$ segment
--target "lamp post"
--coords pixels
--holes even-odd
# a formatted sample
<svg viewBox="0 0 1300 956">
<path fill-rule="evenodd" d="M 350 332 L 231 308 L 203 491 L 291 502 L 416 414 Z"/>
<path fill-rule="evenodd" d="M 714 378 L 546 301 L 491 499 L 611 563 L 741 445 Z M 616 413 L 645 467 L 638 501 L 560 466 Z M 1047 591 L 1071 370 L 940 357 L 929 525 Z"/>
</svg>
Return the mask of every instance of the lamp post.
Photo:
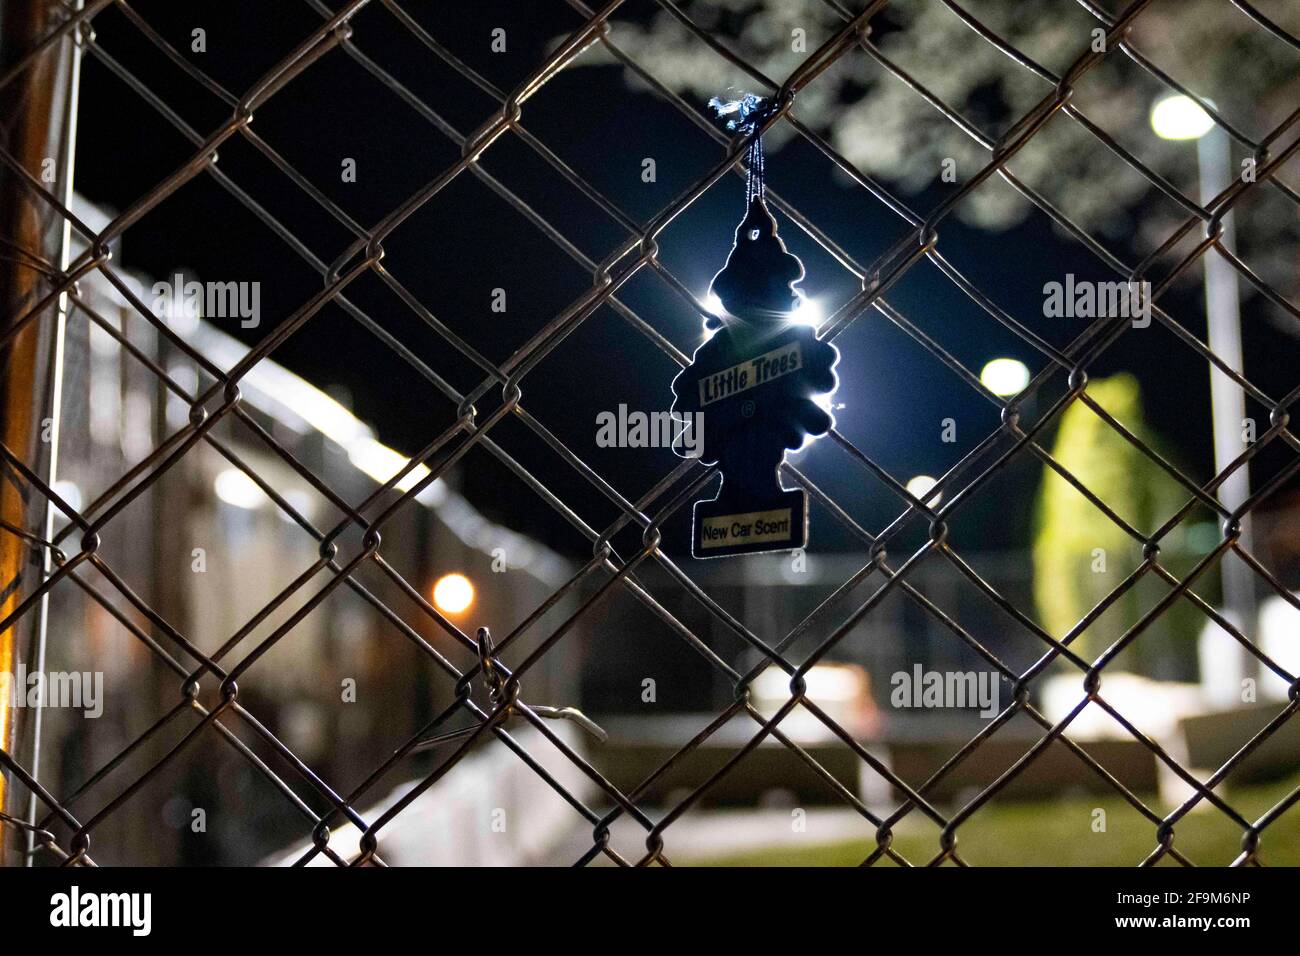
<svg viewBox="0 0 1300 956">
<path fill-rule="evenodd" d="M 1156 134 L 1167 140 L 1196 140 L 1197 146 L 1200 202 L 1204 206 L 1231 184 L 1234 174 L 1228 135 L 1195 100 L 1181 94 L 1161 98 L 1151 109 L 1151 125 Z M 1229 367 L 1240 374 L 1243 367 L 1241 326 L 1237 274 L 1226 259 L 1207 250 L 1203 257 L 1208 347 Z M 1210 391 L 1215 472 L 1220 475 L 1242 453 L 1245 412 L 1245 390 L 1213 363 L 1210 367 Z M 1241 561 L 1221 561 L 1221 571 L 1224 605 L 1230 620 L 1248 636 L 1254 628 L 1256 604 L 1250 569 Z M 1254 661 L 1244 647 L 1234 660 L 1219 660 L 1202 679 L 1213 700 L 1224 705 L 1241 703 L 1241 679 L 1254 675 Z M 1216 491 L 1219 502 L 1230 512 L 1239 507 L 1249 498 L 1249 463 L 1245 463 L 1226 478 Z M 1234 216 L 1230 210 L 1222 218 L 1221 246 L 1228 252 L 1235 252 Z M 1241 546 L 1248 549 L 1252 538 L 1250 514 L 1241 515 Z"/>
</svg>

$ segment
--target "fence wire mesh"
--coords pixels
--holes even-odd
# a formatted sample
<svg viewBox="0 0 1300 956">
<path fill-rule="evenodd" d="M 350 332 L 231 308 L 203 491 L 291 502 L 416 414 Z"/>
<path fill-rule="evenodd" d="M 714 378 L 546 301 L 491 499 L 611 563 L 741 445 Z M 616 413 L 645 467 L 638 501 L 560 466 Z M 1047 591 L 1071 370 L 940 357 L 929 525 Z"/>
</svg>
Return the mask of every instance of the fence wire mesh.
<svg viewBox="0 0 1300 956">
<path fill-rule="evenodd" d="M 1251 633 L 1196 590 L 1230 560 L 1250 569 L 1251 588 L 1300 602 L 1242 536 L 1250 516 L 1300 471 L 1300 446 L 1287 414 L 1300 389 L 1268 395 L 1161 305 L 1177 280 L 1215 256 L 1294 324 L 1300 310 L 1225 243 L 1225 216 L 1265 190 L 1295 213 L 1300 195 L 1280 174 L 1299 148 L 1300 107 L 1275 128 L 1252 134 L 1131 45 L 1130 30 L 1160 0 L 1135 0 L 1114 10 L 1079 0 L 1097 28 L 1071 39 L 1077 53 L 1064 71 L 1046 69 L 960 2 L 934 0 L 1041 87 L 1038 102 L 991 135 L 889 56 L 871 28 L 888 3 L 824 1 L 838 26 L 785 77 L 770 77 L 735 53 L 728 38 L 700 26 L 690 5 L 658 0 L 657 7 L 776 106 L 761 128 L 800 139 L 897 218 L 892 243 L 871 261 L 858 261 L 778 190 L 769 187 L 768 203 L 851 277 L 858 290 L 829 310 L 817 333 L 854 359 L 847 332 L 859 322 L 889 322 L 998 411 L 1001 421 L 918 497 L 839 427 L 825 439 L 844 467 L 871 477 L 897 501 L 895 518 L 874 530 L 855 519 L 855 503 L 815 482 L 796 461 L 781 466 L 788 485 L 805 489 L 822 515 L 858 540 L 867 559 L 789 633 L 767 640 L 663 550 L 663 525 L 716 479 L 716 468 L 683 460 L 639 496 L 629 497 L 529 409 L 529 394 L 573 386 L 548 378 L 542 363 L 601 309 L 610 309 L 653 350 L 682 368 L 691 355 L 619 297 L 635 276 L 650 274 L 697 316 L 708 308 L 659 256 L 664 231 L 718 184 L 743 176 L 749 137 L 729 138 L 705 112 L 620 43 L 620 1 L 567 4 L 583 21 L 513 87 L 502 88 L 468 65 L 432 33 L 417 5 L 390 0 L 305 1 L 320 21 L 252 85 L 230 89 L 154 28 L 142 5 L 122 0 L 51 4 L 46 35 L 0 77 L 0 91 L 17 85 L 61 55 L 96 60 L 192 144 L 191 156 L 98 229 L 6 141 L 0 159 L 41 216 L 68 230 L 72 252 L 64 263 L 7 235 L 5 257 L 38 276 L 37 287 L 7 320 L 0 347 L 11 351 L 29 330 L 91 324 L 115 338 L 187 413 L 153 448 L 88 502 L 66 501 L 23 447 L 2 446 L 6 483 L 23 496 L 22 520 L 7 511 L 1 531 L 28 554 L 8 588 L 0 631 L 15 635 L 71 591 L 80 591 L 132 634 L 173 680 L 174 693 L 163 716 L 150 719 L 78 788 L 53 793 L 17 744 L 0 753 L 11 792 L 7 829 L 31 835 L 29 855 L 39 862 L 94 866 L 94 835 L 200 740 L 218 736 L 295 809 L 309 845 L 295 861 L 382 866 L 385 828 L 483 742 L 495 737 L 590 826 L 589 844 L 576 863 L 670 864 L 675 825 L 762 745 L 786 748 L 864 821 L 876 844 L 863 863 L 965 864 L 958 836 L 981 824 L 976 815 L 1050 748 L 1062 745 L 1150 825 L 1148 863 L 1192 863 L 1176 838 L 1179 822 L 1198 809 L 1219 815 L 1242 834 L 1237 866 L 1266 861 L 1270 826 L 1300 799 L 1299 789 L 1251 820 L 1218 791 L 1238 766 L 1296 715 L 1300 680 L 1265 652 Z M 944 254 L 941 238 L 957 204 L 994 179 L 1011 187 L 1123 283 L 1150 283 L 1151 321 L 1268 412 L 1268 426 L 1208 481 L 1191 477 L 1089 394 L 1089 371 L 1137 334 L 1128 315 L 1097 318 L 1064 347 L 1053 344 Z M 309 566 L 216 649 L 203 649 L 105 558 L 108 543 L 128 527 L 125 513 L 201 445 L 240 469 L 318 549 Z M 264 723 L 241 687 L 250 671 L 340 590 L 350 591 L 401 633 L 454 684 L 431 719 L 388 757 L 372 756 L 359 785 L 332 784 Z M 337 489 L 246 407 L 245 380 L 328 307 L 339 309 L 388 348 L 456 408 L 454 419 L 376 490 L 357 496 Z M 504 634 L 491 638 L 441 612 L 386 555 L 385 535 L 409 519 L 416 501 L 474 451 L 490 454 L 529 491 L 591 542 L 591 557 L 554 585 Z M 208 177 L 319 274 L 321 287 L 235 361 L 223 365 L 152 310 L 112 256 L 112 244 L 194 180 Z M 732 700 L 637 785 L 619 787 L 552 718 L 565 701 L 534 697 L 524 688 L 569 636 L 614 597 L 635 600 L 722 676 Z M 887 599 L 900 595 L 1012 685 L 1011 701 L 931 772 L 908 780 L 808 693 L 807 675 Z M 501 362 L 490 358 L 422 301 L 385 262 L 395 243 L 414 241 L 402 225 L 465 176 L 483 184 L 590 275 L 590 285 Z M 977 570 L 951 539 L 952 522 L 971 501 L 995 494 L 998 474 L 1026 457 L 1042 462 L 1142 550 L 1142 561 L 1066 633 L 1054 634 Z M 348 56 L 390 94 L 377 109 L 407 105 L 456 148 L 457 158 L 372 225 L 360 223 L 254 129 L 258 111 L 311 85 L 319 61 Z M 1107 699 L 1106 669 L 1174 607 L 1193 607 L 1290 688 L 1286 704 L 1208 776 L 1198 774 Z M 595 49 L 684 117 L 718 152 L 712 167 L 649 218 L 631 215 L 563 160 L 566 144 L 543 141 L 528 129 L 529 100 Z M 841 59 L 864 58 L 914 92 L 986 154 L 983 163 L 928 209 L 916 209 L 842 155 L 798 112 L 799 95 Z M 1075 105 L 1075 91 L 1106 58 L 1124 58 L 1162 87 L 1196 100 L 1254 169 L 1207 199 L 1186 195 Z M 1013 171 L 1015 158 L 1050 126 L 1075 124 L 1181 209 L 1182 222 L 1140 262 L 1126 261 Z M 924 262 L 1043 361 L 1018 394 L 997 396 L 937 338 L 890 301 L 891 289 Z M 1052 455 L 1042 439 L 1071 407 L 1082 406 L 1181 487 L 1185 503 L 1147 531 L 1135 526 Z M 601 211 L 623 236 L 597 260 L 485 167 L 486 157 L 511 140 Z M 369 54 L 360 12 L 382 12 L 425 53 L 497 104 L 467 133 Z M 321 258 L 301 225 L 275 217 L 218 164 L 218 150 L 242 139 L 353 238 L 338 254 Z M 1103 710 L 1188 789 L 1186 799 L 1164 813 L 1071 736 L 1071 724 L 1087 707 Z M 167 91 L 145 84 L 96 37 L 97 20 L 123 16 L 155 53 L 202 87 L 227 115 L 214 129 L 196 129 L 169 106 Z M 1039 642 L 1030 667 L 1009 664 L 982 636 L 917 586 L 919 565 L 942 561 Z M 364 277 L 380 281 L 478 380 L 460 390 L 348 294 Z M 782 726 L 796 712 L 823 725 L 866 775 L 886 781 L 898 797 L 887 812 L 868 803 Z M 932 796 L 1011 723 L 1028 718 L 1041 734 L 1001 772 L 950 808 Z M 656 809 L 645 798 L 667 774 L 737 718 L 750 721 L 745 738 L 696 784 Z M 1163 581 L 1162 595 L 1098 655 L 1080 655 L 1076 639 L 1141 582 Z M 1161 544 L 1194 508 L 1212 511 L 1222 531 L 1186 574 L 1168 568 Z M 450 735 L 414 786 L 371 813 L 378 784 L 432 736 Z M 1032 698 L 1043 673 L 1064 663 L 1078 674 L 1077 705 L 1051 720 Z M 504 423 L 523 425 L 569 474 L 560 483 L 517 462 Z M 1286 461 L 1239 503 L 1225 506 L 1218 490 L 1267 448 Z M 317 524 L 277 488 L 277 474 L 306 483 L 342 517 Z M 932 856 L 908 859 L 893 844 L 899 826 L 919 816 L 938 830 Z M 747 654 L 728 660 L 680 613 L 685 603 L 744 644 Z M 1258 35 L 1300 52 L 1300 40 L 1249 2 L 1230 3 Z M 789 695 L 772 713 L 755 706 L 751 685 L 769 667 L 784 673 Z M 138 344 L 127 325 L 149 332 L 199 372 L 188 382 Z M 576 789 L 531 752 L 520 729 L 557 750 L 584 782 Z M 619 512 L 607 527 L 589 527 L 577 502 L 596 494 Z M 86 288 L 93 279 L 121 299 L 128 321 L 111 321 Z M 146 746 L 173 740 L 143 771 L 119 774 Z M 258 455 L 235 449 L 218 428 L 238 421 Z M 635 828 L 644 846 L 631 853 L 611 838 L 615 825 Z M 355 852 L 331 836 L 347 824 L 360 833 Z M 430 627 L 453 640 L 454 652 L 426 638 Z M 12 794 L 32 794 L 31 812 L 12 808 Z M 385 579 L 382 595 L 362 573 Z"/>
</svg>

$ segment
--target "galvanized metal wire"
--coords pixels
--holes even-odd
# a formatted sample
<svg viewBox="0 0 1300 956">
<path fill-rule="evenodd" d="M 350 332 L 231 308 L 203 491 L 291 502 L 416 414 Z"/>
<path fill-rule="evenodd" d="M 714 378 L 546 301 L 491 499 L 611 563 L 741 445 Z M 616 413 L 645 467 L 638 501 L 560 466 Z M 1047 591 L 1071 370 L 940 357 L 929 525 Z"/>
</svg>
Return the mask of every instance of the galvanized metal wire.
<svg viewBox="0 0 1300 956">
<path fill-rule="evenodd" d="M 1265 654 L 1254 639 L 1197 594 L 1193 587 L 1231 552 L 1269 589 L 1299 609 L 1300 602 L 1241 541 L 1241 521 L 1300 469 L 1300 445 L 1287 415 L 1300 390 L 1268 395 L 1213 352 L 1159 303 L 1176 279 L 1208 256 L 1221 256 L 1247 283 L 1296 320 L 1300 310 L 1221 243 L 1224 217 L 1254 191 L 1269 190 L 1298 205 L 1300 195 L 1277 174 L 1300 147 L 1300 108 L 1264 136 L 1252 137 L 1132 46 L 1129 29 L 1156 0 L 1133 0 L 1118 13 L 1078 0 L 1105 33 L 1105 53 L 1080 35 L 1077 58 L 1060 75 L 1040 65 L 955 0 L 937 0 L 1017 66 L 1042 81 L 1042 99 L 994 139 L 886 55 L 868 29 L 887 1 L 853 5 L 827 0 L 841 26 L 785 78 L 769 78 L 702 27 L 674 0 L 657 1 L 692 36 L 745 75 L 774 106 L 757 131 L 733 139 L 623 48 L 611 20 L 624 2 L 567 1 L 584 21 L 515 87 L 503 90 L 463 62 L 426 30 L 400 0 L 349 0 L 336 8 L 306 0 L 321 22 L 247 90 L 228 89 L 170 44 L 129 0 L 60 4 L 62 24 L 0 79 L 1 90 L 69 40 L 131 88 L 192 144 L 191 157 L 98 231 L 85 223 L 3 145 L 0 160 L 50 210 L 69 223 L 84 249 L 65 269 L 24 253 L 45 278 L 45 294 L 6 325 L 0 350 L 68 295 L 74 312 L 130 348 L 130 341 L 81 293 L 78 282 L 93 274 L 106 280 L 170 346 L 188 358 L 213 384 L 189 389 L 143 352 L 134 356 L 191 411 L 187 422 L 92 501 L 73 509 L 16 451 L 0 446 L 7 470 L 67 518 L 52 539 L 16 525 L 0 529 L 52 558 L 51 569 L 0 624 L 10 629 L 56 588 L 76 587 L 107 610 L 176 676 L 175 706 L 73 792 L 49 793 L 11 753 L 0 752 L 5 772 L 35 795 L 41 810 L 27 826 L 43 852 L 65 865 L 91 865 L 94 831 L 201 736 L 219 734 L 296 808 L 313 843 L 300 864 L 322 855 L 338 865 L 383 865 L 378 842 L 386 826 L 490 734 L 524 760 L 590 827 L 591 843 L 580 865 L 602 856 L 619 864 L 669 864 L 674 823 L 769 738 L 790 749 L 869 825 L 878 845 L 864 863 L 964 864 L 957 837 L 973 816 L 1050 746 L 1063 744 L 1151 825 L 1152 845 L 1144 863 L 1189 862 L 1175 839 L 1177 823 L 1205 803 L 1243 833 L 1239 865 L 1256 864 L 1270 824 L 1300 798 L 1297 790 L 1255 821 L 1242 816 L 1215 788 L 1300 708 L 1300 680 Z M 603 306 L 680 367 L 690 358 L 619 297 L 638 273 L 653 273 L 694 312 L 705 308 L 659 258 L 659 238 L 673 221 L 728 175 L 741 175 L 752 137 L 782 123 L 899 218 L 905 231 L 874 261 L 859 262 L 769 184 L 767 200 L 861 284 L 819 327 L 828 342 L 873 315 L 893 324 L 1000 411 L 1002 423 L 938 479 L 941 505 L 921 501 L 839 430 L 829 437 L 851 466 L 881 481 L 898 499 L 897 518 L 876 532 L 860 526 L 845 505 L 788 462 L 783 473 L 861 542 L 870 559 L 780 641 L 766 642 L 692 580 L 660 547 L 662 525 L 714 478 L 712 469 L 684 460 L 637 500 L 629 500 L 528 410 L 528 393 L 549 387 L 538 365 Z M 942 229 L 959 202 L 995 176 L 1023 196 L 1123 281 L 1152 283 L 1152 319 L 1270 412 L 1270 424 L 1227 470 L 1202 484 L 1169 462 L 1088 395 L 1089 368 L 1106 352 L 1123 346 L 1128 318 L 1098 318 L 1065 347 L 1053 346 L 966 276 L 941 250 Z M 220 647 L 206 654 L 138 595 L 101 555 L 116 518 L 200 443 L 209 446 L 253 480 L 291 521 L 319 543 L 319 559 Z M 339 588 L 367 602 L 453 680 L 458 691 L 426 726 L 346 793 L 323 779 L 244 707 L 239 680 Z M 358 504 L 337 493 L 242 407 L 240 381 L 331 304 L 388 347 L 457 408 L 455 421 L 411 458 L 406 468 Z M 732 703 L 635 788 L 619 790 L 520 695 L 528 672 L 602 602 L 619 592 L 631 596 L 718 671 L 735 689 Z M 385 559 L 382 533 L 422 491 L 477 448 L 491 455 L 592 543 L 591 559 L 494 646 L 459 629 Z M 320 288 L 231 368 L 220 368 L 151 311 L 111 259 L 110 244 L 199 176 L 210 178 L 322 277 Z M 905 781 L 807 695 L 806 674 L 896 591 L 980 656 L 1016 689 L 1003 711 L 923 781 Z M 591 285 L 502 362 L 493 362 L 450 328 L 387 267 L 384 256 L 397 228 L 464 174 L 483 183 L 591 276 Z M 950 520 L 1008 465 L 1030 455 L 1058 474 L 1143 548 L 1140 565 L 1065 635 L 1052 635 L 972 567 L 948 539 Z M 257 111 L 293 85 L 312 83 L 312 66 L 334 50 L 350 58 L 459 148 L 458 158 L 374 224 L 361 224 L 303 175 L 251 124 Z M 1291 688 L 1289 704 L 1207 779 L 1202 781 L 1106 700 L 1105 668 L 1176 602 L 1190 602 Z M 593 187 L 527 127 L 529 99 L 596 45 L 719 146 L 713 167 L 645 222 Z M 911 89 L 988 154 L 986 163 L 932 208 L 918 211 L 843 157 L 798 114 L 798 94 L 840 59 L 864 56 Z M 1163 87 L 1193 97 L 1258 166 L 1254 182 L 1236 181 L 1206 204 L 1188 197 L 1126 149 L 1072 101 L 1080 80 L 1107 57 L 1125 57 Z M 1182 209 L 1185 219 L 1160 247 L 1140 262 L 1124 261 L 1013 172 L 1010 164 L 1049 122 L 1075 123 Z M 1041 437 L 1073 403 L 1082 403 L 1181 486 L 1187 502 L 1154 533 L 1142 533 L 1051 456 Z M 1044 358 L 1046 364 L 1014 399 L 1001 398 L 889 299 L 891 288 L 922 261 L 932 265 L 1002 327 Z M 624 238 L 597 262 L 483 166 L 483 158 L 505 137 L 513 137 L 624 231 Z M 475 129 L 461 131 L 375 59 L 354 19 L 367 6 L 383 8 L 422 48 L 498 104 Z M 353 237 L 335 259 L 325 261 L 216 163 L 217 150 L 235 138 L 246 142 Z M 1070 737 L 1070 723 L 1090 703 L 1106 710 L 1193 794 L 1167 815 L 1152 808 Z M 1028 670 L 1013 668 L 910 581 L 915 567 L 941 559 L 1041 642 L 1041 654 Z M 110 7 L 126 17 L 152 47 L 224 105 L 229 118 L 212 130 L 196 130 L 96 38 L 93 22 Z M 479 372 L 479 385 L 462 394 L 349 297 L 349 288 L 367 274 L 378 278 L 412 314 Z M 796 708 L 808 712 L 905 799 L 887 815 L 875 813 L 781 728 Z M 1042 728 L 1040 741 L 954 812 L 944 812 L 929 795 L 1017 716 Z M 660 814 L 644 807 L 644 793 L 734 717 L 752 718 L 751 737 L 694 789 Z M 344 515 L 334 526 L 315 526 L 214 429 L 232 419 Z M 417 785 L 373 819 L 359 812 L 379 781 L 427 737 L 447 731 L 456 716 L 473 721 Z M 759 655 L 760 663 L 742 672 L 723 658 L 646 586 L 643 569 L 654 565 L 684 596 Z M 1074 640 L 1138 582 L 1153 577 L 1169 585 L 1165 596 L 1095 660 L 1077 654 Z M 1181 579 L 1162 563 L 1161 540 L 1196 506 L 1212 509 L 1224 524 L 1220 541 Z M 526 721 L 590 779 L 604 810 L 573 795 L 511 735 L 506 719 Z M 495 430 L 506 418 L 525 425 L 573 474 L 563 488 L 545 482 L 515 460 Z M 83 809 L 79 799 L 157 735 L 188 726 L 178 744 L 96 809 Z M 1214 494 L 1230 473 L 1276 445 L 1291 449 L 1294 458 L 1238 508 L 1227 510 Z M 1079 670 L 1080 701 L 1064 719 L 1052 721 L 1030 702 L 1035 679 L 1060 660 Z M 906 859 L 892 846 L 895 827 L 913 813 L 930 819 L 941 835 L 932 859 Z M 748 691 L 757 674 L 773 665 L 789 676 L 789 699 L 771 716 L 755 710 Z M 589 527 L 572 505 L 575 487 L 602 496 L 620 513 L 607 528 Z M 477 663 L 460 667 L 420 636 L 413 614 L 453 637 Z M 523 652 L 513 652 L 561 599 L 580 595 L 577 608 Z M 611 844 L 611 826 L 624 817 L 644 831 L 644 853 L 627 856 Z M 375 569 L 410 598 L 392 608 L 358 580 L 361 568 Z M 331 828 L 345 822 L 361 830 L 360 854 L 346 859 L 331 843 Z M 1300 41 L 1249 4 L 1233 2 L 1262 31 L 1300 50 Z M 234 730 L 255 735 L 295 772 L 286 778 L 258 757 Z M 260 624 L 291 601 L 296 611 L 254 644 L 247 640 Z M 890 550 L 917 522 L 929 532 L 910 554 Z M 1063 381 L 1065 389 L 1028 419 L 1026 402 Z M 611 542 L 630 527 L 640 530 L 640 545 L 622 554 Z M 476 704 L 470 691 L 482 679 L 492 682 L 491 706 Z M 1193 235 L 1200 237 L 1170 270 L 1160 264 Z M 791 655 L 800 638 L 825 632 L 809 653 Z M 200 686 L 218 687 L 215 705 L 201 703 Z M 50 830 L 56 822 L 72 834 L 62 844 Z M 421 463 L 428 474 L 397 489 Z M 122 601 L 150 626 L 120 611 Z"/>
</svg>

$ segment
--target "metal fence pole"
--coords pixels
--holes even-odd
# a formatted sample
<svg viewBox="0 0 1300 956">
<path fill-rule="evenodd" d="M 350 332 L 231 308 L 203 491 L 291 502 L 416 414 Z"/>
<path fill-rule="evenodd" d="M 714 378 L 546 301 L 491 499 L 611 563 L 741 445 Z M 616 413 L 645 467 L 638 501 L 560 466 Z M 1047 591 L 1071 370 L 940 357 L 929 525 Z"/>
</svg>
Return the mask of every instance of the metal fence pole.
<svg viewBox="0 0 1300 956">
<path fill-rule="evenodd" d="M 57 411 L 66 292 L 41 317 L 20 331 L 0 359 L 3 393 L 0 403 L 0 434 L 5 445 L 48 481 L 52 481 L 57 447 Z M 67 122 L 75 113 L 76 51 L 66 39 L 52 46 L 0 93 L 0 114 L 15 118 L 4 145 L 25 170 L 70 200 L 71 144 Z M 56 287 L 57 273 L 65 264 L 69 224 L 48 205 L 36 198 L 14 170 L 0 168 L 0 211 L 3 233 L 14 245 L 0 261 L 0 305 L 8 323 Z M 0 70 L 8 68 L 36 47 L 58 25 L 57 6 L 41 0 L 11 0 L 0 11 Z M 49 567 L 51 550 L 13 533 L 0 535 L 0 614 L 9 615 Z M 40 613 L 15 622 L 0 635 L 0 745 L 11 754 L 17 739 L 17 714 L 10 706 L 16 661 L 21 653 L 21 636 L 39 646 L 45 622 L 44 600 Z M 41 526 L 50 531 L 48 504 L 42 497 L 29 497 L 8 467 L 0 483 L 0 517 L 11 530 Z M 9 806 L 6 781 L 0 778 L 0 808 Z M 31 773 L 36 773 L 36 754 L 31 753 Z M 49 183 L 49 171 L 55 171 L 55 182 Z"/>
<path fill-rule="evenodd" d="M 1207 346 L 1238 374 L 1243 371 L 1242 338 L 1238 280 L 1234 268 L 1220 255 L 1213 251 L 1204 257 Z M 1245 449 L 1242 437 L 1246 414 L 1245 391 L 1218 367 L 1210 366 L 1210 400 L 1215 473 L 1223 474 Z M 1216 126 L 1196 141 L 1201 203 L 1208 204 L 1233 182 L 1234 174 L 1228 134 Z M 1224 606 L 1232 614 L 1234 624 L 1248 634 L 1254 632 L 1256 605 L 1252 570 L 1239 560 L 1225 560 L 1221 571 Z M 1256 661 L 1245 648 L 1238 649 L 1236 673 L 1205 674 L 1206 687 L 1218 703 L 1228 706 L 1241 699 L 1241 679 L 1257 677 Z M 1229 512 L 1238 509 L 1250 495 L 1249 461 L 1231 473 L 1218 488 L 1218 499 Z M 1229 211 L 1223 216 L 1221 244 L 1227 252 L 1236 254 L 1234 212 Z M 1247 550 L 1253 549 L 1252 516 L 1248 511 L 1241 516 L 1241 544 Z"/>
</svg>

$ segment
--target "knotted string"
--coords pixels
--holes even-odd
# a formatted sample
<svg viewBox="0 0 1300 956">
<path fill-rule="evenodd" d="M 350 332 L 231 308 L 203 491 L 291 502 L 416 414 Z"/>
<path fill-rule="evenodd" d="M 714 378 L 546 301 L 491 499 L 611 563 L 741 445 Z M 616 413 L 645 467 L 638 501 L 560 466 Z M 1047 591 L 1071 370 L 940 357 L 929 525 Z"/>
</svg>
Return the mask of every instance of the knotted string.
<svg viewBox="0 0 1300 956">
<path fill-rule="evenodd" d="M 724 101 L 717 96 L 710 99 L 709 104 L 718 118 L 729 117 L 724 125 L 730 131 L 746 135 L 752 134 L 766 117 L 770 107 L 769 101 L 754 94 L 746 93 L 736 100 Z M 751 140 L 746 157 L 747 174 L 746 191 L 746 209 L 756 200 L 763 200 L 765 192 L 765 155 L 761 134 Z"/>
</svg>

